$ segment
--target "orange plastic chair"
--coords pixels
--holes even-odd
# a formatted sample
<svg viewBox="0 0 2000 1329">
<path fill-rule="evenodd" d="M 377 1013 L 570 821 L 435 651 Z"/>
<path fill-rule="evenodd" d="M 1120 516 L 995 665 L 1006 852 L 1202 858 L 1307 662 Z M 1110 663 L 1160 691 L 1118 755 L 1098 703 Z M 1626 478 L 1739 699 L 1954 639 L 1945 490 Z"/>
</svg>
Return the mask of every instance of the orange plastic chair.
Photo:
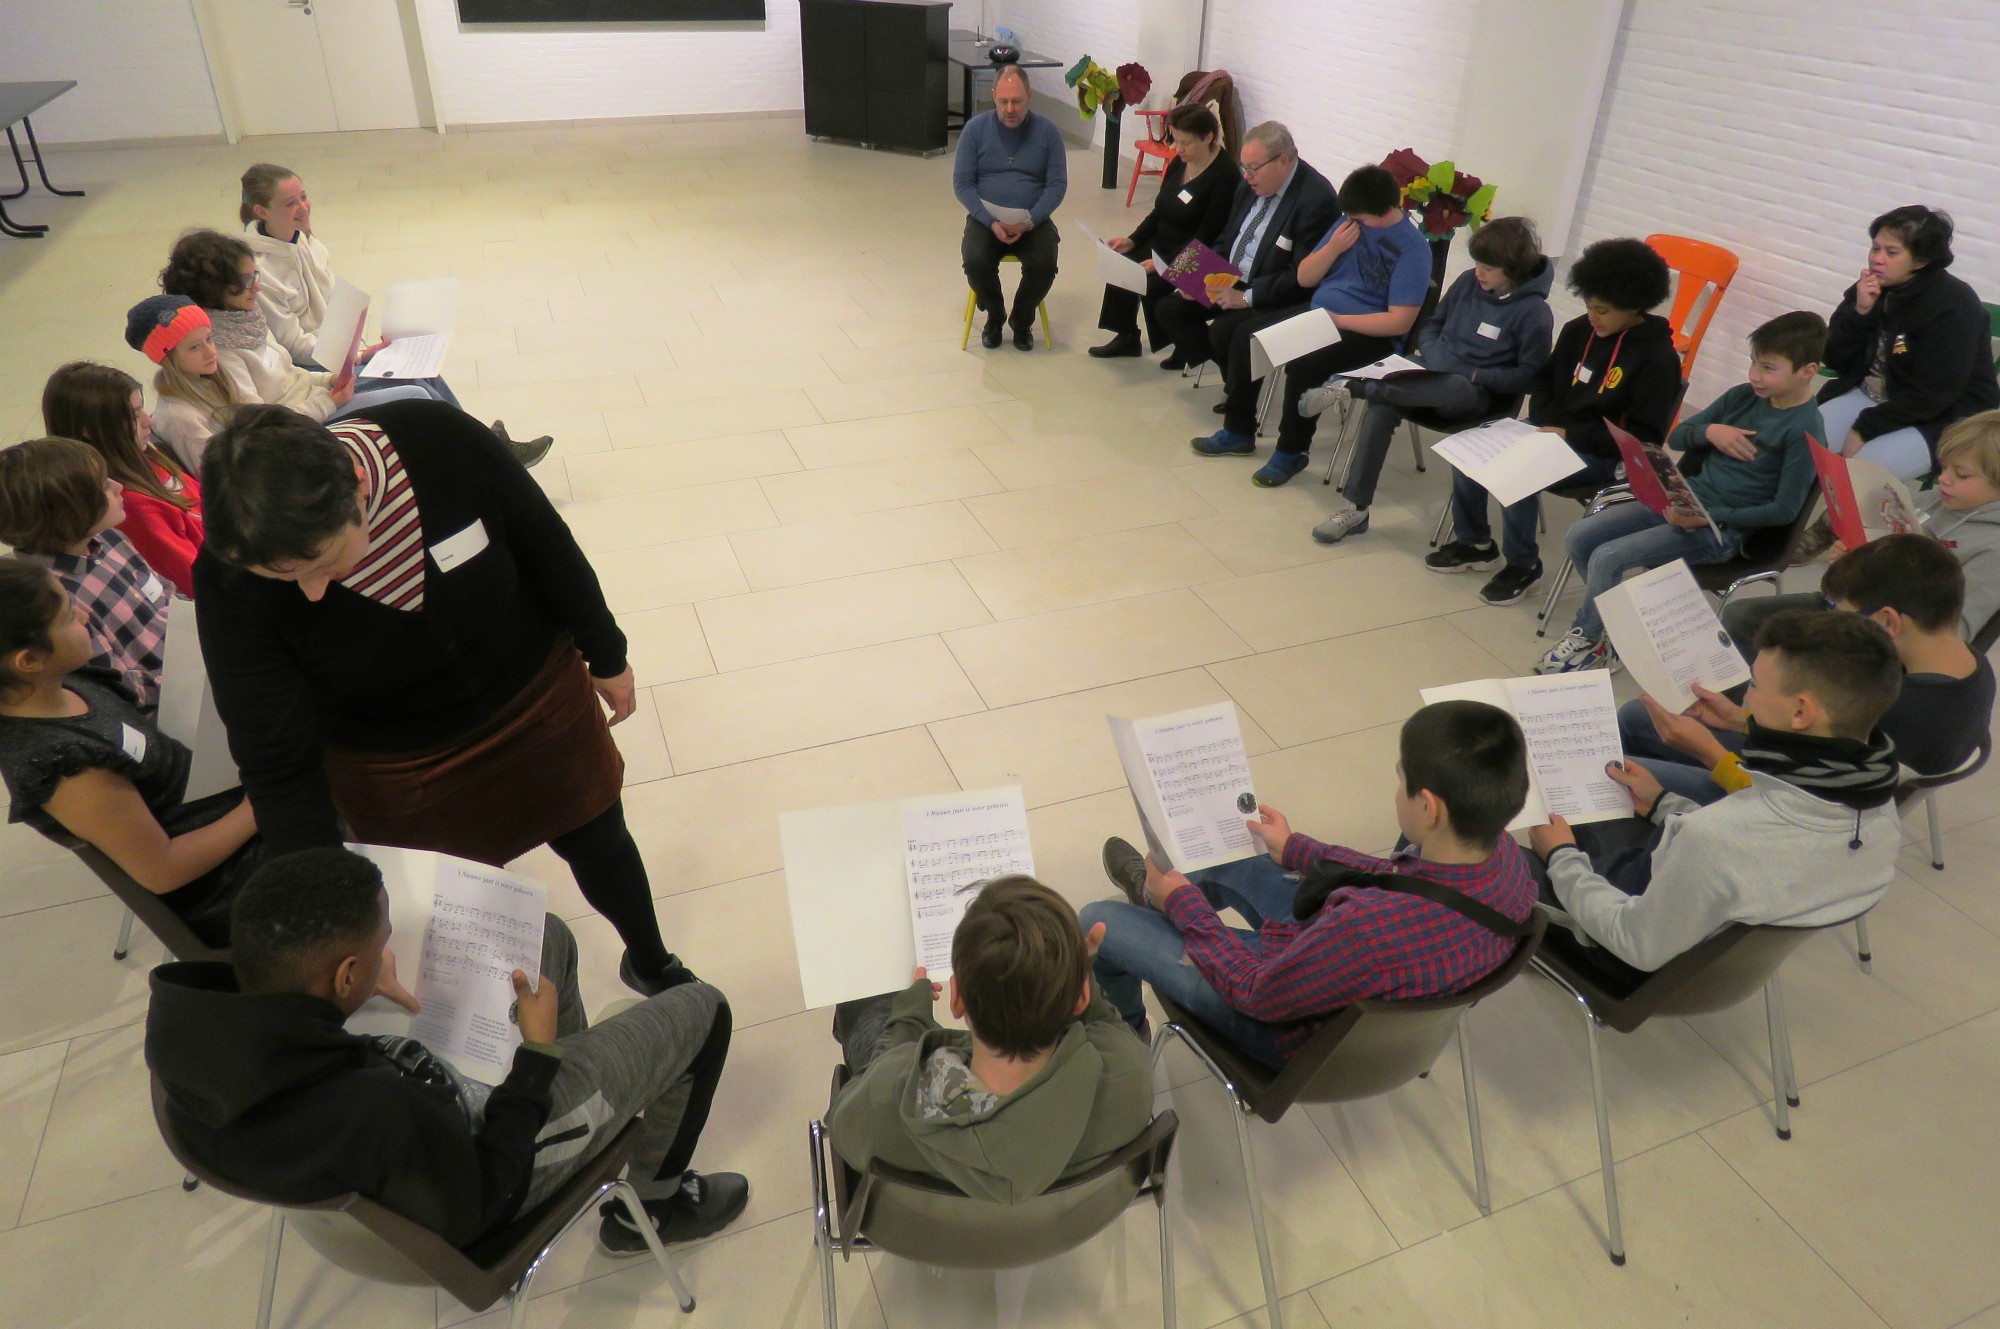
<svg viewBox="0 0 2000 1329">
<path fill-rule="evenodd" d="M 1698 350 L 1719 305 L 1739 267 L 1739 258 L 1732 252 L 1714 244 L 1671 234 L 1648 235 L 1645 242 L 1659 254 L 1678 277 L 1669 314 L 1674 343 L 1681 356 L 1684 382 L 1690 378 Z"/>
<path fill-rule="evenodd" d="M 1142 176 L 1164 176 L 1168 164 L 1177 157 L 1177 152 L 1167 140 L 1165 123 L 1168 112 L 1163 110 L 1139 110 L 1138 114 L 1146 120 L 1148 137 L 1135 142 L 1135 161 L 1125 205 L 1129 208 L 1132 204 L 1138 182 Z M 1147 169 L 1147 162 L 1155 158 L 1159 164 L 1157 169 Z"/>
</svg>

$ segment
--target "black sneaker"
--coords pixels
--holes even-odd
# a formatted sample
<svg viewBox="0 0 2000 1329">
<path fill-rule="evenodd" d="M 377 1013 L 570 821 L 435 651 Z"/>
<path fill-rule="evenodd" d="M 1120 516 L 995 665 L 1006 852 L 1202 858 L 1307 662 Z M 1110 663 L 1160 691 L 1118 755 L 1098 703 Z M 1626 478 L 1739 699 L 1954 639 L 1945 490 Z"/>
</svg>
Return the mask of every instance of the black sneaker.
<svg viewBox="0 0 2000 1329">
<path fill-rule="evenodd" d="M 718 1233 L 742 1214 L 749 1197 L 749 1183 L 744 1176 L 732 1173 L 700 1174 L 691 1170 L 684 1173 L 680 1189 L 668 1198 L 643 1202 L 643 1207 L 662 1244 L 670 1245 L 700 1240 Z M 599 1250 L 613 1258 L 626 1258 L 649 1253 L 645 1237 L 623 1201 L 615 1200 L 600 1207 Z"/>
<path fill-rule="evenodd" d="M 1473 545 L 1453 540 L 1425 557 L 1425 566 L 1431 571 L 1448 574 L 1491 570 L 1500 560 L 1499 548 L 1491 544 Z"/>
<path fill-rule="evenodd" d="M 1111 837 L 1104 842 L 1101 858 L 1103 869 L 1108 879 L 1121 890 L 1130 902 L 1141 907 L 1146 907 L 1145 888 L 1146 871 L 1144 857 L 1134 846 L 1118 837 Z"/>
<path fill-rule="evenodd" d="M 1519 602 L 1543 574 L 1542 564 L 1538 561 L 1529 567 L 1506 566 L 1480 590 L 1480 597 L 1486 604 L 1500 606 Z"/>
<path fill-rule="evenodd" d="M 666 967 L 656 976 L 642 975 L 636 968 L 628 950 L 622 954 L 618 972 L 620 980 L 628 987 L 647 998 L 685 984 L 700 981 L 675 954 L 668 953 Z"/>
</svg>

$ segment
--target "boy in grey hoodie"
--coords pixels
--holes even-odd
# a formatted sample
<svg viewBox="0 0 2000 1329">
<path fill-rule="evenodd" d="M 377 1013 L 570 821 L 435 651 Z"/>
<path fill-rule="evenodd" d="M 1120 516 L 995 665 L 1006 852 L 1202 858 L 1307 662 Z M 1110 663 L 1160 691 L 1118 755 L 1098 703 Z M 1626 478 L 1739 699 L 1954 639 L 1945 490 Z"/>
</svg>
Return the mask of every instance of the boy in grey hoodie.
<svg viewBox="0 0 2000 1329">
<path fill-rule="evenodd" d="M 1630 760 L 1607 771 L 1631 792 L 1637 819 L 1585 827 L 1580 838 L 1560 816 L 1530 832 L 1532 848 L 1546 860 L 1549 883 L 1573 930 L 1637 970 L 1652 972 L 1731 923 L 1820 926 L 1850 919 L 1873 907 L 1889 885 L 1902 835 L 1893 797 L 1898 775 L 1894 748 L 1877 723 L 1898 695 L 1903 671 L 1892 640 L 1879 624 L 1860 614 L 1792 612 L 1773 617 L 1764 627 L 1745 704 L 1750 723 L 1742 760 L 1752 785 L 1705 807 L 1667 792 L 1645 767 Z"/>
<path fill-rule="evenodd" d="M 920 969 L 908 990 L 838 1006 L 834 1023 L 851 1076 L 829 1113 L 829 1133 L 834 1148 L 850 1166 L 865 1170 L 876 1157 L 894 1166 L 939 1177 L 974 1198 L 1012 1204 L 1038 1196 L 1067 1175 L 1084 1170 L 1140 1135 L 1152 1119 L 1153 1087 L 1149 1050 L 1090 984 L 1090 962 L 1106 928 L 1101 923 L 1086 937 L 1070 904 L 1054 890 L 1028 876 L 1007 876 L 988 882 L 964 914 L 953 939 L 950 1006 L 967 1030 L 941 1028 L 930 1010 L 941 989 Z"/>
</svg>

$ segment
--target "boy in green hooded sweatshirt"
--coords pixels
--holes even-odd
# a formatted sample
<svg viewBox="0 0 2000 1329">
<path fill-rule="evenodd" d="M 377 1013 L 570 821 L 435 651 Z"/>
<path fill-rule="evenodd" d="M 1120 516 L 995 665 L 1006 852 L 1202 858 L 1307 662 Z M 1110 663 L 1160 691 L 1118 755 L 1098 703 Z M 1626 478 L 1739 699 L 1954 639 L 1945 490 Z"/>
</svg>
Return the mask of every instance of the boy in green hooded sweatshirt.
<svg viewBox="0 0 2000 1329">
<path fill-rule="evenodd" d="M 865 1170 L 874 1159 L 943 1179 L 974 1198 L 1013 1204 L 1039 1195 L 1064 1177 L 1082 1171 L 1136 1138 L 1152 1120 L 1153 1089 L 1149 1050 L 1091 985 L 1091 960 L 1105 929 L 1101 923 L 1087 938 L 1070 903 L 1031 876 L 994 878 L 969 906 L 953 937 L 950 1011 L 968 1025 L 964 1031 L 940 1027 L 930 1012 L 942 989 L 919 968 L 910 987 L 899 993 L 840 1004 L 834 1025 L 851 1077 L 828 1116 L 831 1143 L 848 1165 Z"/>
</svg>

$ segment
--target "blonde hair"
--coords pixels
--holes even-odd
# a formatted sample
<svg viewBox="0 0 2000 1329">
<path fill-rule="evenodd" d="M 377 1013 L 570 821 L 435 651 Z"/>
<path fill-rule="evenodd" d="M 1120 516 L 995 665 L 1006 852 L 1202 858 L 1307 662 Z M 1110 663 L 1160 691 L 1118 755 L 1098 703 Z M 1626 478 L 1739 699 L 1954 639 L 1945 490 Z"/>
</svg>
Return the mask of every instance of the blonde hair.
<svg viewBox="0 0 2000 1329">
<path fill-rule="evenodd" d="M 217 429 L 225 424 L 235 408 L 246 403 L 238 399 L 228 379 L 219 373 L 212 376 L 196 376 L 188 374 L 175 365 L 171 352 L 155 374 L 154 385 L 158 396 L 175 398 L 189 403 L 209 413 Z"/>
<path fill-rule="evenodd" d="M 1941 465 L 1959 460 L 1979 471 L 1990 485 L 2000 488 L 2000 410 L 1988 410 L 1957 421 L 1945 430 L 1938 443 L 1937 456 Z"/>
</svg>

